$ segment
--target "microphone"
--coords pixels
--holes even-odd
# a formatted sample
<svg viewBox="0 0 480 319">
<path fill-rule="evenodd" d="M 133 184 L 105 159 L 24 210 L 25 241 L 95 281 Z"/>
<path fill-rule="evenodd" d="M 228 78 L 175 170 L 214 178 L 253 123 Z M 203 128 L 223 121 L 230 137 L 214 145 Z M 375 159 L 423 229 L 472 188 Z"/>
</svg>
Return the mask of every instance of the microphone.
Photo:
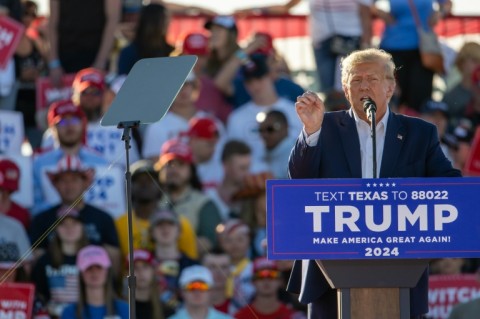
<svg viewBox="0 0 480 319">
<path fill-rule="evenodd" d="M 372 113 L 376 113 L 377 107 L 375 103 L 372 99 L 368 98 L 364 98 L 363 101 L 363 107 L 364 111 L 367 115 L 367 116 L 370 121 L 372 117 Z"/>
</svg>

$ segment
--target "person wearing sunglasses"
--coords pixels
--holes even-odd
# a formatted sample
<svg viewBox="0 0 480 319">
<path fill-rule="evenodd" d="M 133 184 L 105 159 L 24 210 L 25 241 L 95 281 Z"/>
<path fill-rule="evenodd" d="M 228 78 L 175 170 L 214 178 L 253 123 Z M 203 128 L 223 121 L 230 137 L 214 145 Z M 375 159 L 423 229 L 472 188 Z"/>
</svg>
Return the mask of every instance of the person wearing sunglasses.
<svg viewBox="0 0 480 319">
<path fill-rule="evenodd" d="M 264 159 L 270 170 L 277 179 L 288 178 L 287 170 L 288 164 L 288 160 L 292 146 L 295 144 L 295 138 L 290 136 L 289 135 L 288 120 L 284 113 L 278 110 L 271 110 L 256 118 L 259 126 L 259 132 L 265 147 L 265 155 Z"/>
<path fill-rule="evenodd" d="M 294 311 L 286 306 L 278 297 L 278 292 L 282 285 L 281 274 L 275 261 L 262 257 L 254 259 L 253 266 L 253 281 L 256 291 L 253 301 L 248 305 L 237 312 L 234 317 L 238 319 L 248 319 L 252 318 L 261 319 L 271 318 L 286 319 L 293 318 Z"/>
<path fill-rule="evenodd" d="M 190 319 L 194 318 L 199 319 L 232 319 L 232 317 L 226 314 L 220 312 L 212 307 L 210 295 L 210 290 L 214 283 L 212 275 L 209 269 L 203 266 L 197 265 L 184 268 L 180 276 L 179 281 L 184 302 L 183 306 L 172 316 L 168 319 Z"/>
</svg>

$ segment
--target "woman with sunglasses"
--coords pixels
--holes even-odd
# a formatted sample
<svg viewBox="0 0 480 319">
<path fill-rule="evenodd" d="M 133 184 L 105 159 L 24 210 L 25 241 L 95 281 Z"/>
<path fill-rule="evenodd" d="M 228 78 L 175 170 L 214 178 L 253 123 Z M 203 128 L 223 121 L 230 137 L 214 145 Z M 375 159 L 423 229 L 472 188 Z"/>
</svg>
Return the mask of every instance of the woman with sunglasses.
<svg viewBox="0 0 480 319">
<path fill-rule="evenodd" d="M 212 307 L 210 297 L 210 289 L 213 284 L 213 278 L 211 273 L 206 267 L 198 265 L 194 265 L 184 269 L 180 275 L 179 282 L 184 302 L 183 306 L 172 316 L 168 319 L 189 319 L 193 318 L 202 319 L 232 319 L 232 317 L 226 314 L 220 312 Z"/>
<path fill-rule="evenodd" d="M 78 302 L 70 305 L 65 308 L 60 319 L 107 319 L 129 319 L 129 305 L 124 301 L 116 298 L 114 292 L 113 283 L 112 264 L 107 252 L 103 247 L 99 246 L 89 245 L 80 250 L 77 256 L 76 264 L 80 272 L 80 292 Z"/>
</svg>

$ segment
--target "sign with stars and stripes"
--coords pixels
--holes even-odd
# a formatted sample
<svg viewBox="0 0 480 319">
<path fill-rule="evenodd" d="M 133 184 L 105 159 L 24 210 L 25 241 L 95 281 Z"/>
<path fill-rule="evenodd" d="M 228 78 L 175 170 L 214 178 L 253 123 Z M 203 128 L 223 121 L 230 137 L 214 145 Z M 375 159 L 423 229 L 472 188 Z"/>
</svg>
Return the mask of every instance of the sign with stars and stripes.
<svg viewBox="0 0 480 319">
<path fill-rule="evenodd" d="M 275 259 L 390 259 L 464 257 L 480 257 L 480 216 L 477 212 L 480 201 L 480 178 L 397 178 L 393 179 L 359 179 L 271 180 L 267 181 L 267 208 L 268 258 Z"/>
</svg>

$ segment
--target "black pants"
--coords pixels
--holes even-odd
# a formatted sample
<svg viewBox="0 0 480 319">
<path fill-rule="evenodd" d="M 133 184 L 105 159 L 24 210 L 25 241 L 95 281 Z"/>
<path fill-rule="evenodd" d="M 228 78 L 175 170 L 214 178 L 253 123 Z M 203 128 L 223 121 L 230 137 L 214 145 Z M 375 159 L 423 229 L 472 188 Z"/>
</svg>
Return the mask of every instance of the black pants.
<svg viewBox="0 0 480 319">
<path fill-rule="evenodd" d="M 432 98 L 433 84 L 433 72 L 423 67 L 421 60 L 419 51 L 417 50 L 394 51 L 390 50 L 389 53 L 392 54 L 393 60 L 397 68 L 396 74 L 397 88 L 400 92 L 399 99 L 399 105 L 405 105 L 415 110 L 419 111 L 423 103 Z"/>
</svg>

